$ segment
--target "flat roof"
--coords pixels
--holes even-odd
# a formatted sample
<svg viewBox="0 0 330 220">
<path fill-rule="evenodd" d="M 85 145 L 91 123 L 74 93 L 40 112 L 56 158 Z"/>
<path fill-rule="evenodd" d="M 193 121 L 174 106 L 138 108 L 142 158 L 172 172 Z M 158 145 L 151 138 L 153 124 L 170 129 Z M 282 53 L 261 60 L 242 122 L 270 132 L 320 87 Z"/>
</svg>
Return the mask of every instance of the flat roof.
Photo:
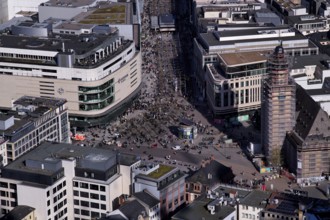
<svg viewBox="0 0 330 220">
<path fill-rule="evenodd" d="M 116 153 L 112 151 L 98 148 L 83 147 L 71 144 L 60 143 L 50 142 L 44 142 L 38 147 L 28 152 L 9 164 L 5 167 L 3 169 L 11 170 L 29 173 L 50 174 L 54 172 L 50 170 L 27 167 L 25 161 L 30 160 L 44 162 L 49 162 L 61 160 L 73 160 L 78 158 L 82 158 L 91 157 L 94 159 L 96 157 L 93 155 L 101 155 L 106 158 L 116 157 Z M 93 160 L 90 160 L 92 164 Z"/>
<path fill-rule="evenodd" d="M 80 14 L 75 17 L 74 20 L 76 20 L 80 23 L 85 24 L 130 24 L 132 23 L 132 10 L 131 3 L 117 2 L 99 2 L 97 8 L 93 8 L 93 9 L 85 13 Z"/>
<path fill-rule="evenodd" d="M 323 61 L 330 60 L 330 56 L 326 54 L 320 54 L 316 55 L 302 56 L 297 56 L 293 57 L 292 68 L 290 69 L 295 69 L 304 68 L 305 66 L 312 65 L 316 65 L 322 69 L 328 69 L 323 65 Z"/>
<path fill-rule="evenodd" d="M 251 39 L 237 40 L 219 41 L 214 34 L 214 32 L 200 33 L 200 38 L 206 43 L 208 47 L 224 45 L 228 45 L 247 42 L 273 41 L 275 40 L 277 41 L 300 40 L 304 39 L 308 40 L 306 37 L 299 32 L 295 30 L 295 36 L 281 37 L 261 38 Z M 257 31 L 268 30 L 272 28 L 273 27 L 269 27 L 269 28 L 252 29 L 236 30 L 231 30 L 223 31 L 219 34 L 221 39 L 221 36 L 227 37 L 232 36 L 239 36 L 252 35 L 250 34 L 256 35 Z M 274 28 L 275 30 L 280 28 Z"/>
<path fill-rule="evenodd" d="M 289 16 L 287 17 L 288 21 L 293 23 L 296 24 L 316 23 L 321 22 L 326 22 L 327 20 L 326 18 L 314 17 L 310 15 L 298 15 L 296 16 Z"/>
<path fill-rule="evenodd" d="M 7 115 L 7 114 L 0 113 L 0 121 L 5 121 L 14 116 L 11 115 Z"/>
<path fill-rule="evenodd" d="M 50 36 L 45 38 L 39 38 L 26 36 L 6 35 L 0 35 L 0 48 L 11 48 L 33 50 L 50 51 L 58 53 L 60 51 L 62 51 L 62 43 L 65 42 L 65 48 L 74 50 L 76 55 L 81 55 L 85 54 L 89 51 L 92 51 L 97 49 L 107 42 L 113 42 L 119 38 L 119 35 L 116 33 L 111 35 L 91 34 L 74 35 L 58 34 L 54 34 L 54 36 Z"/>
<path fill-rule="evenodd" d="M 14 125 L 5 130 L 1 130 L 0 128 L 0 132 L 3 132 L 4 135 L 8 137 L 9 136 L 13 136 L 19 132 L 20 131 L 30 126 L 33 126 L 33 119 L 31 117 L 25 116 L 21 118 L 18 119 L 20 120 L 14 120 Z M 15 115 L 9 114 L 9 116 L 13 116 L 16 117 Z"/>
<path fill-rule="evenodd" d="M 152 172 L 147 175 L 149 177 L 153 179 L 159 179 L 161 177 L 165 175 L 174 169 L 176 168 L 174 167 L 165 165 L 161 164 L 160 163 L 159 168 Z"/>
<path fill-rule="evenodd" d="M 239 66 L 243 65 L 256 63 L 265 62 L 267 61 L 267 58 L 265 54 L 261 52 L 257 51 L 253 51 L 255 52 L 248 52 L 234 53 L 222 54 L 218 54 L 218 55 L 224 63 L 226 66 L 230 67 L 235 66 Z"/>
<path fill-rule="evenodd" d="M 88 24 L 72 23 L 66 22 L 64 23 L 60 23 L 60 24 L 55 26 L 54 29 L 64 29 L 75 30 L 86 29 L 90 29 L 94 27 L 95 26 L 97 25 L 93 24 Z"/>
<path fill-rule="evenodd" d="M 80 7 L 90 5 L 96 1 L 96 0 L 63 0 L 50 0 L 44 3 L 47 6 L 66 7 Z"/>
<path fill-rule="evenodd" d="M 173 15 L 171 14 L 163 14 L 165 15 L 160 15 L 159 18 L 159 24 L 162 25 L 173 25 L 175 24 L 175 20 Z"/>
</svg>

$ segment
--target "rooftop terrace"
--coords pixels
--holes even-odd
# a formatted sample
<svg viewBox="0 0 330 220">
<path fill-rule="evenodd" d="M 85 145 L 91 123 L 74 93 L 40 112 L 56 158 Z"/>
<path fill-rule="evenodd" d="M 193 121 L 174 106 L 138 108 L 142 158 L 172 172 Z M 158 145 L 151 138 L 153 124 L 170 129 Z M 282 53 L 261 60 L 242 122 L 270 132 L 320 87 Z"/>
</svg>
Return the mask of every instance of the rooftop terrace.
<svg viewBox="0 0 330 220">
<path fill-rule="evenodd" d="M 153 179 L 159 179 L 159 178 L 173 170 L 175 167 L 165 165 L 161 164 L 160 163 L 159 168 L 152 172 L 147 175 L 149 177 Z"/>
</svg>

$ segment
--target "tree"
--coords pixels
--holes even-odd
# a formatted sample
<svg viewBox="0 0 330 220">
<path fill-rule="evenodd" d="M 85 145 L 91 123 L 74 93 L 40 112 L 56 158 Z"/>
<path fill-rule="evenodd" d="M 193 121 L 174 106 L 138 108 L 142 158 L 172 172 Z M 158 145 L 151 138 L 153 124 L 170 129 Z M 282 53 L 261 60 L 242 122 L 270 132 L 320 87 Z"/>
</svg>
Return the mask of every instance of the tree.
<svg viewBox="0 0 330 220">
<path fill-rule="evenodd" d="M 282 165 L 283 161 L 283 156 L 281 150 L 281 148 L 276 148 L 274 149 L 273 149 L 271 154 L 270 161 L 274 167 L 280 167 Z"/>
</svg>

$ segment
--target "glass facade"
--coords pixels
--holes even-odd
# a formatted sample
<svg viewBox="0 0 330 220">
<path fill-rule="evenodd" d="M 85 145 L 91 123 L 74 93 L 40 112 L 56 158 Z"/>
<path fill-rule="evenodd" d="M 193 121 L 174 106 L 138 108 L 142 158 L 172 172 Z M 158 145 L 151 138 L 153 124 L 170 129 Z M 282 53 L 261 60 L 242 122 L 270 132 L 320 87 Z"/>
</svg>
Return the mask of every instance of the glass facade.
<svg viewBox="0 0 330 220">
<path fill-rule="evenodd" d="M 78 91 L 79 89 L 79 110 L 85 111 L 96 110 L 102 109 L 110 105 L 114 100 L 114 80 L 112 79 L 99 86 L 93 87 L 85 87 L 79 86 Z"/>
</svg>

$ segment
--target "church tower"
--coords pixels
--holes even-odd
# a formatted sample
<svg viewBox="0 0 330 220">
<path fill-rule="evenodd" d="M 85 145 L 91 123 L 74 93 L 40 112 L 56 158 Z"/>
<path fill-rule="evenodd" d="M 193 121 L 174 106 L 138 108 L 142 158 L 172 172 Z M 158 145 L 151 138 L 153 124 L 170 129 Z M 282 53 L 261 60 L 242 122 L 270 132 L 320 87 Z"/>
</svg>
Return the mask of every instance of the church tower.
<svg viewBox="0 0 330 220">
<path fill-rule="evenodd" d="M 296 89 L 294 80 L 289 76 L 289 62 L 282 46 L 277 46 L 271 56 L 269 57 L 267 65 L 268 77 L 264 80 L 263 85 L 262 103 L 261 112 L 261 136 L 263 150 L 267 160 L 274 165 L 280 165 L 281 161 L 281 151 L 286 134 L 287 131 L 291 131 L 295 124 L 295 107 L 296 103 L 295 98 L 295 93 Z"/>
</svg>

